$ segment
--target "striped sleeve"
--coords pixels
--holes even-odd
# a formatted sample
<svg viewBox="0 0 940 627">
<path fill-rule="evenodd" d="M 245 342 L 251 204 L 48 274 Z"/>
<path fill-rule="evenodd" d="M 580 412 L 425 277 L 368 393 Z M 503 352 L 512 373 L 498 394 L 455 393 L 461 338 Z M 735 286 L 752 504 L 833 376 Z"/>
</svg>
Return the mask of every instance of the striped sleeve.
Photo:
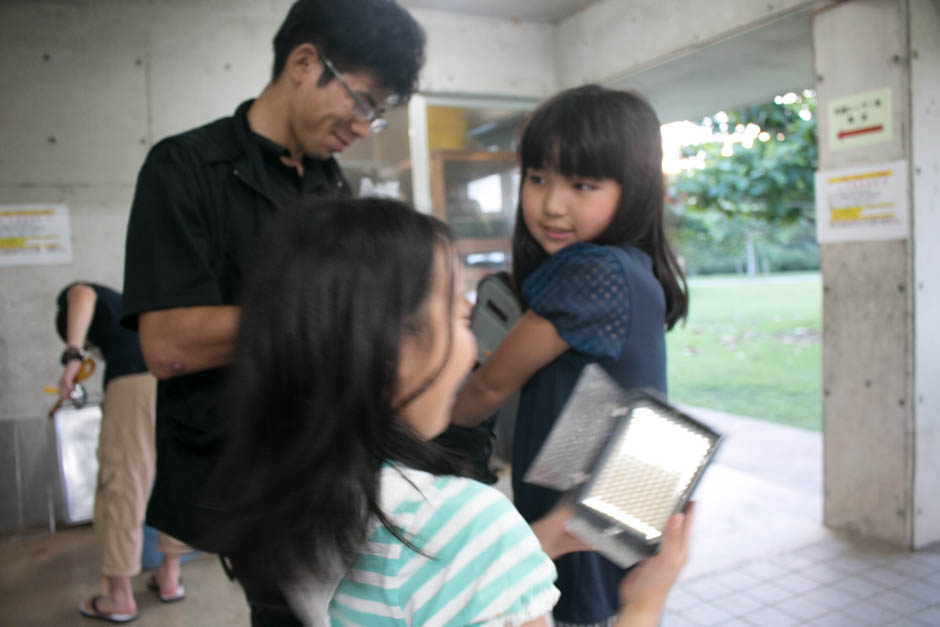
<svg viewBox="0 0 940 627">
<path fill-rule="evenodd" d="M 378 527 L 340 585 L 330 609 L 334 624 L 397 625 L 515 625 L 547 615 L 557 600 L 559 593 L 553 584 L 556 576 L 554 565 L 544 553 L 531 530 L 506 497 L 491 487 L 470 480 L 451 477 L 436 477 L 407 470 L 412 497 L 396 501 L 392 516 L 418 551 L 404 545 L 383 527 Z M 395 482 L 383 482 L 383 490 Z"/>
</svg>

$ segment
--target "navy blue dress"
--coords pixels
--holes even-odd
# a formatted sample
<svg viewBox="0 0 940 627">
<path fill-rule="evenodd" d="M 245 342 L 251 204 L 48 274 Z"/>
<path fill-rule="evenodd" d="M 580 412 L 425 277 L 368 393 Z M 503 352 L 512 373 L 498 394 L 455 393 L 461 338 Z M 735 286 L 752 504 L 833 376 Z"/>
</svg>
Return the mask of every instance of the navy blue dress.
<svg viewBox="0 0 940 627">
<path fill-rule="evenodd" d="M 567 247 L 549 257 L 522 284 L 523 301 L 532 311 L 553 323 L 559 334 L 571 348 L 535 374 L 522 388 L 514 437 L 512 475 L 515 504 L 526 520 L 531 522 L 541 517 L 557 503 L 562 493 L 521 482 L 549 433 L 585 366 L 595 362 L 626 388 L 652 387 L 666 394 L 665 299 L 661 285 L 655 278 L 650 257 L 638 248 L 579 243 Z M 566 555 L 556 561 L 561 599 L 554 609 L 555 619 L 560 622 L 589 624 L 604 621 L 616 614 L 619 607 L 617 589 L 625 571 L 595 552 L 581 552 Z"/>
</svg>

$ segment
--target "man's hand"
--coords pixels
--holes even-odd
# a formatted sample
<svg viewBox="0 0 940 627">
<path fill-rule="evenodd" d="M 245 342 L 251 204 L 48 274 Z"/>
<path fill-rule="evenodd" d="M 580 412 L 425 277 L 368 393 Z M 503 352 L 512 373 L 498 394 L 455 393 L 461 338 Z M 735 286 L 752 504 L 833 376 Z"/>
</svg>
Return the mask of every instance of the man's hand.
<svg viewBox="0 0 940 627">
<path fill-rule="evenodd" d="M 70 399 L 70 395 L 75 385 L 75 379 L 81 367 L 83 362 L 77 359 L 71 359 L 65 366 L 60 377 L 58 387 L 58 395 L 60 400 L 65 401 Z"/>
</svg>

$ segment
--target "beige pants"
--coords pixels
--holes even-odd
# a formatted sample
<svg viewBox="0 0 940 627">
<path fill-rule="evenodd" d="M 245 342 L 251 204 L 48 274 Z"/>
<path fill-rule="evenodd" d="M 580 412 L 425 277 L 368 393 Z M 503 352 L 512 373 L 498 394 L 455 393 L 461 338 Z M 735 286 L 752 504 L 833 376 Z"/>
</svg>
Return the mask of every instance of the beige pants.
<svg viewBox="0 0 940 627">
<path fill-rule="evenodd" d="M 132 576 L 139 573 L 143 538 L 142 524 L 155 473 L 155 408 L 156 380 L 150 373 L 114 377 L 106 386 L 102 408 L 102 416 L 97 455 L 99 466 L 94 512 L 94 525 L 99 544 L 102 576 Z M 165 555 L 183 554 L 191 550 L 188 546 L 163 533 L 158 533 L 157 549 Z"/>
</svg>

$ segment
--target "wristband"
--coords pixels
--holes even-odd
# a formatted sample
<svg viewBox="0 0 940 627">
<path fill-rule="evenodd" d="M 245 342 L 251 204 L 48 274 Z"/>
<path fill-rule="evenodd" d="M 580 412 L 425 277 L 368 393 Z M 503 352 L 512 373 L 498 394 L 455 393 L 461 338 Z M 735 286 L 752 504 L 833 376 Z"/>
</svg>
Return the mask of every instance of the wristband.
<svg viewBox="0 0 940 627">
<path fill-rule="evenodd" d="M 61 353 L 60 361 L 63 366 L 69 364 L 67 363 L 74 360 L 83 361 L 84 359 L 84 352 L 80 349 L 75 347 L 69 346 Z"/>
</svg>

